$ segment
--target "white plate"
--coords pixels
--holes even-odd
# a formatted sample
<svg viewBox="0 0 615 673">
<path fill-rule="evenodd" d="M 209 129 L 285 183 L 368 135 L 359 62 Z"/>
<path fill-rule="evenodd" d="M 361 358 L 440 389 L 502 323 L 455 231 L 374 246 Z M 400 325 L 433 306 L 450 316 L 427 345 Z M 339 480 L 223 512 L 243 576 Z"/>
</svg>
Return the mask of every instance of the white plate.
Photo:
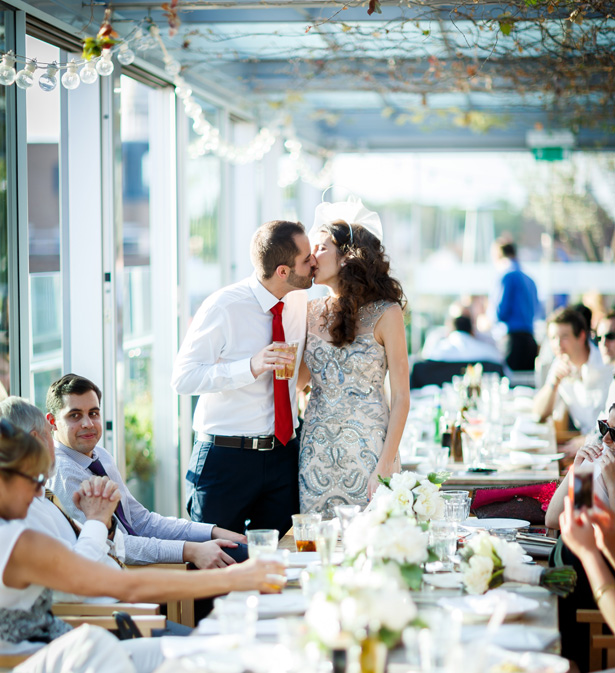
<svg viewBox="0 0 615 673">
<path fill-rule="evenodd" d="M 533 599 L 501 589 L 494 589 L 482 595 L 470 595 L 442 598 L 438 601 L 439 605 L 449 609 L 457 609 L 461 611 L 465 622 L 476 622 L 489 620 L 495 609 L 499 604 L 501 600 L 506 600 L 506 606 L 505 619 L 514 619 L 539 607 L 539 602 Z"/>
<path fill-rule="evenodd" d="M 486 518 L 482 519 L 474 518 L 470 518 L 459 524 L 462 526 L 468 528 L 478 528 L 488 530 L 508 528 L 514 528 L 518 529 L 530 526 L 530 522 L 525 520 L 505 518 Z"/>
<path fill-rule="evenodd" d="M 281 594 L 264 594 L 259 596 L 258 611 L 258 615 L 259 619 L 269 619 L 279 617 L 304 614 L 307 608 L 307 602 L 304 596 L 298 592 L 289 592 Z"/>
<path fill-rule="evenodd" d="M 423 573 L 423 579 L 424 583 L 439 588 L 457 588 L 461 586 L 463 577 L 462 573 L 454 572 L 448 572 L 444 573 Z"/>
<path fill-rule="evenodd" d="M 300 577 L 301 571 L 301 567 L 290 567 L 285 569 L 285 574 L 288 581 L 298 581 Z"/>
<path fill-rule="evenodd" d="M 289 568 L 302 568 L 314 563 L 320 563 L 321 561 L 319 552 L 291 552 L 289 555 L 289 559 L 288 564 Z M 332 560 L 334 565 L 342 563 L 344 559 L 343 552 L 334 552 Z"/>
<path fill-rule="evenodd" d="M 486 668 L 490 673 L 502 673 L 511 670 L 511 666 L 525 673 L 566 673 L 569 669 L 569 661 L 559 656 L 547 653 L 527 651 L 525 652 L 514 652 L 491 645 L 488 651 L 488 664 Z"/>
<path fill-rule="evenodd" d="M 511 451 L 507 457 L 497 460 L 497 464 L 507 464 L 515 466 L 546 466 L 551 462 L 556 461 L 562 458 L 567 454 L 563 453 L 534 454 L 523 451 Z"/>
</svg>

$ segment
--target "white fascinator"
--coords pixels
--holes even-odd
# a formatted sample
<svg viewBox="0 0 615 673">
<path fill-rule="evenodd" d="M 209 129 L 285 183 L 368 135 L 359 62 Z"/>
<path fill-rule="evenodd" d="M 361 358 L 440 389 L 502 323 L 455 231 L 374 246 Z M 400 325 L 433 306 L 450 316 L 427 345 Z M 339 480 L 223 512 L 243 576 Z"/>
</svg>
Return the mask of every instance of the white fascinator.
<svg viewBox="0 0 615 673">
<path fill-rule="evenodd" d="M 316 208 L 315 212 L 314 223 L 308 234 L 311 243 L 314 244 L 318 233 L 322 226 L 338 220 L 343 220 L 349 224 L 358 224 L 362 226 L 375 236 L 381 241 L 383 236 L 382 226 L 380 218 L 376 212 L 368 210 L 363 204 L 360 198 L 350 195 L 347 200 L 333 203 L 327 202 L 320 203 Z"/>
</svg>

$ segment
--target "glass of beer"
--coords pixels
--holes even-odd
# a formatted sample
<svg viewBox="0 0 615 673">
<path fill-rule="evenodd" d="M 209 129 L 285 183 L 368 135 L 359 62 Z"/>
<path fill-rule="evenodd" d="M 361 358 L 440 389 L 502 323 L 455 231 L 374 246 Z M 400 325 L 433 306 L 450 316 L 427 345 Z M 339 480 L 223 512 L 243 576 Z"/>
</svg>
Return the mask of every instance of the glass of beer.
<svg viewBox="0 0 615 673">
<path fill-rule="evenodd" d="M 321 521 L 321 514 L 297 514 L 292 516 L 293 529 L 297 552 L 302 552 L 317 551 L 316 543 L 317 535 L 317 528 Z"/>
<path fill-rule="evenodd" d="M 292 341 L 288 342 L 273 342 L 274 350 L 281 352 L 290 353 L 293 357 L 292 362 L 285 362 L 283 367 L 275 370 L 275 377 L 279 380 L 288 380 L 293 378 L 295 371 L 296 360 L 298 347 L 298 341 Z"/>
</svg>

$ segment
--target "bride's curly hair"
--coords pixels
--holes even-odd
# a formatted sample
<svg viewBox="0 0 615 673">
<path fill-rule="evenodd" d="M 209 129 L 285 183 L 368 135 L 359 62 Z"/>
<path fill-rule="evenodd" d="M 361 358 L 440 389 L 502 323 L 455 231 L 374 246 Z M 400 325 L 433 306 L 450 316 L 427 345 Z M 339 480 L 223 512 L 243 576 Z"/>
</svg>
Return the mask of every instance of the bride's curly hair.
<svg viewBox="0 0 615 673">
<path fill-rule="evenodd" d="M 390 267 L 389 260 L 379 239 L 361 225 L 355 224 L 350 225 L 342 219 L 323 226 L 320 230 L 329 234 L 339 256 L 344 258 L 339 274 L 339 297 L 325 317 L 326 323 L 330 325 L 329 331 L 333 345 L 340 347 L 353 342 L 356 336 L 359 309 L 367 303 L 383 300 L 399 304 L 403 310 L 407 304 L 401 284 L 389 275 Z"/>
</svg>

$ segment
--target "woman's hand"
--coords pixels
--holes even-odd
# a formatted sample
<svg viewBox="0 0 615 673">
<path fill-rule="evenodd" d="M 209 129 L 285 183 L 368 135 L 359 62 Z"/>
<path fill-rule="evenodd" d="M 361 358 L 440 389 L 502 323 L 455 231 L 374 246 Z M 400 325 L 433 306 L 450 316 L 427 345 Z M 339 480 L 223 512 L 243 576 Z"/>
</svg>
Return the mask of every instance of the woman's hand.
<svg viewBox="0 0 615 673">
<path fill-rule="evenodd" d="M 583 445 L 576 453 L 574 461 L 574 466 L 577 467 L 585 460 L 591 463 L 595 462 L 603 453 L 603 449 L 602 442 L 591 441 Z"/>
<path fill-rule="evenodd" d="M 285 570 L 283 564 L 277 561 L 270 561 L 255 559 L 242 563 L 229 566 L 226 570 L 232 577 L 231 581 L 233 586 L 231 590 L 257 590 L 263 593 L 280 593 L 286 583 Z"/>
<path fill-rule="evenodd" d="M 615 512 L 608 507 L 605 503 L 595 496 L 594 503 L 595 505 L 589 513 L 589 518 L 593 525 L 596 544 L 598 548 L 609 560 L 613 565 L 615 557 Z"/>
<path fill-rule="evenodd" d="M 367 492 L 368 500 L 370 502 L 375 492 L 381 484 L 379 477 L 386 478 L 390 477 L 392 474 L 400 472 L 400 462 L 398 453 L 392 463 L 387 463 L 379 461 L 378 462 L 374 471 L 369 478 Z"/>
<path fill-rule="evenodd" d="M 574 511 L 570 498 L 566 496 L 564 500 L 564 510 L 559 519 L 561 533 L 564 541 L 571 551 L 582 560 L 582 557 L 598 550 L 593 526 L 586 509 L 584 508 L 578 513 Z"/>
</svg>

